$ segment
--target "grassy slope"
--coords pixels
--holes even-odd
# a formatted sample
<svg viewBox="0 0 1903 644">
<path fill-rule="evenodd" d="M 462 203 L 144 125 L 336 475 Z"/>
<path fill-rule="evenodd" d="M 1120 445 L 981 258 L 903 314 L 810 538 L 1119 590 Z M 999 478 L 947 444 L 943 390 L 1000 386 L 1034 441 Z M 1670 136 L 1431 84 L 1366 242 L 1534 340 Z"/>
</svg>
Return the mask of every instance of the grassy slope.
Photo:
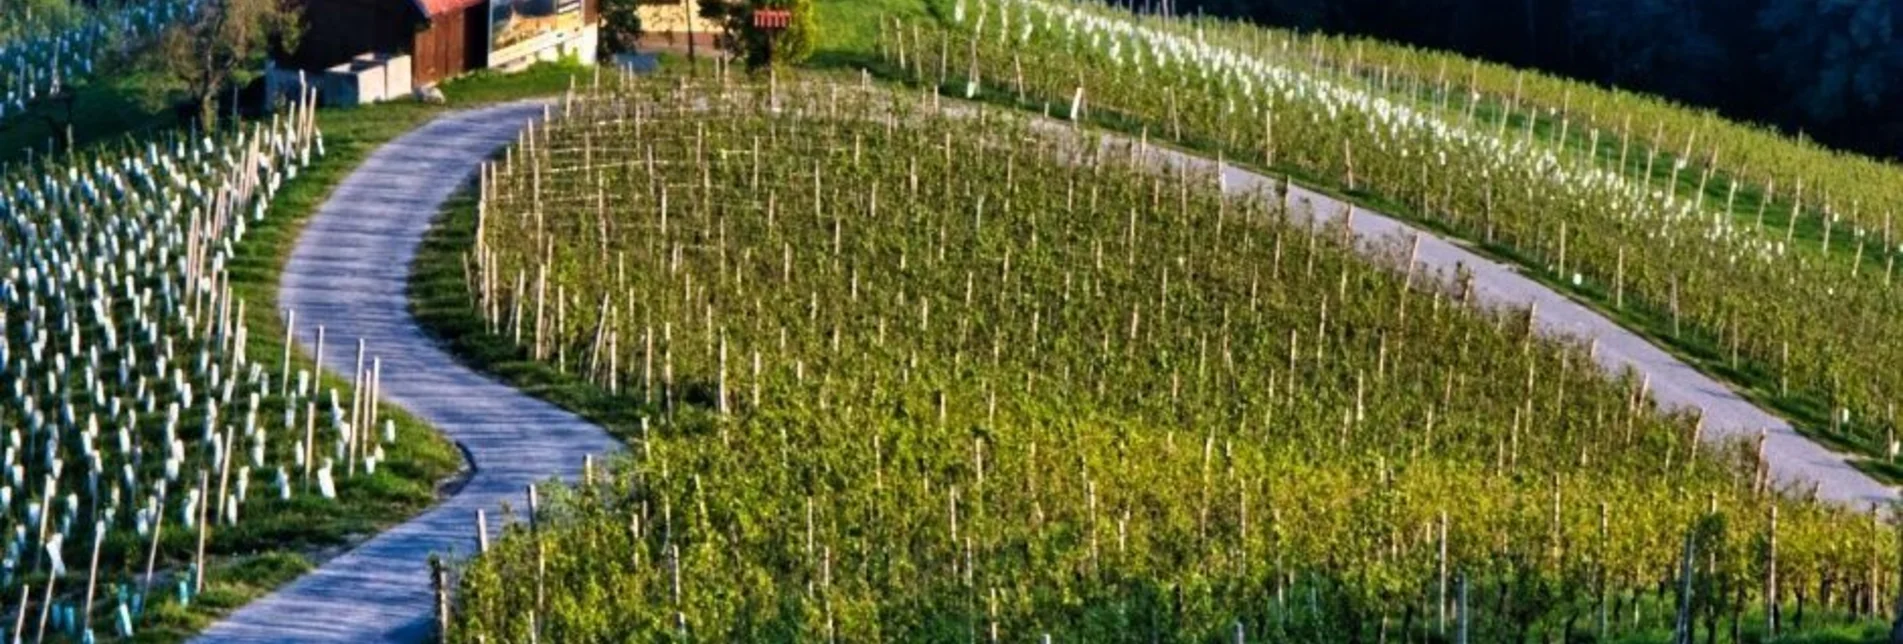
<svg viewBox="0 0 1903 644">
<path fill-rule="evenodd" d="M 1528 276 L 1615 321 L 1695 367 L 1731 385 L 1741 395 L 1789 420 L 1802 434 L 1843 453 L 1855 466 L 1891 484 L 1903 483 L 1903 466 L 1868 457 L 1884 447 L 1830 431 L 1829 401 L 1799 392 L 1781 393 L 1776 367 L 1744 360 L 1734 363 L 1720 337 L 1704 328 L 1675 329 L 1668 307 L 1627 297 L 1624 307 L 1614 306 L 1612 294 L 1597 284 L 1573 285 L 1567 277 L 1551 270 L 1547 263 L 1513 247 L 1473 237 L 1465 231 L 1455 231 L 1414 209 L 1371 190 L 1346 191 L 1337 179 L 1310 175 L 1294 168 L 1276 167 L 1268 170 L 1297 177 L 1305 183 L 1393 215 L 1448 238 L 1460 240 L 1486 256 L 1517 266 Z M 1824 254 L 1825 226 L 1813 212 L 1792 219 L 1792 204 L 1786 194 L 1766 201 L 1761 185 L 1740 184 L 1731 213 L 1737 226 L 1765 228 L 1766 234 L 1780 240 L 1789 232 L 1793 252 L 1848 269 L 1854 263 L 1856 239 L 1849 226 L 1836 226 L 1829 236 L 1836 252 Z M 1645 181 L 1661 190 L 1671 189 L 1685 199 L 1699 194 L 1701 160 L 1695 157 L 1673 185 L 1671 167 L 1679 152 L 1662 148 L 1649 176 L 1643 159 L 1651 147 L 1634 140 L 1622 173 L 1631 179 Z M 1602 134 L 1597 148 L 1592 148 L 1590 130 L 1576 123 L 1561 140 L 1561 127 L 1544 117 L 1533 124 L 1533 137 L 1548 146 L 1557 145 L 1579 158 L 1591 154 L 1603 168 L 1619 167 L 1620 139 Z M 1706 209 L 1721 209 L 1729 196 L 1729 176 L 1716 172 L 1704 186 Z M 1475 111 L 1475 123 L 1496 123 L 1505 106 L 1484 97 Z M 1523 110 L 1508 117 L 1507 137 L 1522 136 L 1528 118 Z M 1873 252 L 1863 259 L 1863 270 L 1882 274 L 1886 261 Z M 1464 118 L 1457 102 L 1446 115 L 1456 123 Z M 1135 132 L 1136 124 L 1101 123 L 1112 128 Z M 1431 108 L 1438 105 L 1424 96 L 1415 96 L 1417 104 Z M 1188 148 L 1204 147 L 1190 141 Z"/>
<path fill-rule="evenodd" d="M 1475 239 L 1451 230 L 1405 206 L 1391 202 L 1362 190 L 1353 194 L 1356 201 L 1380 203 L 1392 213 L 1447 236 L 1459 238 L 1492 257 L 1519 266 L 1529 276 L 1631 329 L 1688 363 L 1732 385 L 1741 395 L 1789 420 L 1805 435 L 1836 450 L 1860 454 L 1850 458 L 1855 466 L 1890 483 L 1903 483 L 1903 466 L 1869 457 L 1885 447 L 1831 432 L 1828 400 L 1795 392 L 1782 395 L 1775 366 L 1742 361 L 1734 364 L 1720 338 L 1704 329 L 1686 329 L 1675 333 L 1669 308 L 1629 298 L 1623 308 L 1614 306 L 1612 295 L 1593 283 L 1578 287 L 1540 262 L 1508 246 Z M 1791 237 L 1790 250 L 1847 270 L 1856 262 L 1856 239 L 1849 226 L 1838 226 L 1828 235 L 1838 251 L 1824 254 L 1825 226 L 1813 212 L 1793 218 L 1789 194 L 1767 199 L 1761 185 L 1740 184 L 1731 215 L 1739 227 L 1762 227 L 1771 238 Z M 1635 141 L 1622 172 L 1629 177 L 1687 197 L 1697 196 L 1701 181 L 1696 158 L 1673 185 L 1671 167 L 1678 153 L 1662 148 L 1650 175 L 1646 175 L 1644 157 L 1650 148 Z M 1592 147 L 1590 133 L 1583 127 L 1573 127 L 1561 141 L 1559 125 L 1544 119 L 1534 122 L 1534 137 L 1550 145 L 1557 143 L 1576 156 L 1593 155 L 1603 167 L 1619 166 L 1620 142 L 1616 137 L 1602 136 L 1596 149 Z M 1707 207 L 1721 209 L 1729 196 L 1729 177 L 1716 172 L 1703 188 Z M 1476 122 L 1496 122 L 1504 106 L 1484 99 L 1476 111 Z M 1888 268 L 1880 254 L 1871 253 L 1863 259 L 1862 270 L 1880 274 Z M 1523 130 L 1527 118 L 1523 112 L 1508 117 L 1509 137 Z M 1342 186 L 1325 178 L 1307 177 L 1338 192 Z M 1459 120 L 1458 104 L 1449 107 L 1454 119 Z M 1421 105 L 1433 104 L 1424 97 L 1416 97 Z"/>
<path fill-rule="evenodd" d="M 433 229 L 412 269 L 410 287 L 412 309 L 421 322 L 467 364 L 498 376 L 525 391 L 565 407 L 625 438 L 638 431 L 638 420 L 647 410 L 624 406 L 578 377 L 531 360 L 517 349 L 479 332 L 481 321 L 470 307 L 469 292 L 462 278 L 462 254 L 473 241 L 474 197 L 466 192 L 453 199 Z M 810 67 L 835 70 L 878 69 L 877 63 L 868 53 L 882 14 L 922 18 L 933 16 L 927 0 L 820 0 L 820 18 L 826 29 Z M 1628 313 L 1608 310 L 1603 293 L 1574 293 L 1625 325 L 1636 329 L 1708 371 L 1738 381 L 1753 377 L 1748 373 L 1734 373 L 1723 362 L 1715 345 L 1689 345 L 1656 334 L 1670 319 L 1644 312 Z M 1836 643 L 1883 641 L 1887 633 L 1879 625 L 1837 625 L 1777 639 L 1781 642 Z M 1363 191 L 1345 195 L 1326 178 L 1297 177 L 1368 206 L 1397 214 L 1433 229 L 1439 229 L 1401 205 Z M 1482 251 L 1523 266 L 1532 267 L 1534 262 L 1506 247 L 1481 244 Z M 1555 276 L 1532 268 L 1528 271 L 1562 292 L 1572 291 Z M 1668 640 L 1670 633 L 1653 633 L 1622 639 L 1628 642 L 1658 642 Z M 1746 392 L 1763 402 L 1767 392 L 1760 387 Z M 1132 124 L 1098 123 L 1113 129 L 1129 129 Z M 1744 191 L 1740 191 L 1740 210 L 1745 209 Z M 1799 223 L 1799 238 L 1804 238 L 1807 230 Z M 990 97 L 993 102 L 1007 102 L 1004 97 Z"/>
<path fill-rule="evenodd" d="M 340 545 L 408 516 L 434 499 L 434 483 L 455 470 L 459 459 L 450 445 L 399 412 L 402 440 L 387 470 L 375 478 L 354 480 L 342 486 L 353 504 L 300 503 L 265 522 L 250 521 L 236 529 L 215 533 L 211 549 L 222 554 L 208 578 L 208 592 L 188 610 L 167 599 L 151 607 L 157 619 L 140 633 L 140 641 L 177 641 L 221 614 L 312 568 L 310 553 Z M 447 108 L 400 103 L 326 112 L 321 116 L 330 153 L 289 186 L 274 205 L 270 222 L 251 231 L 234 264 L 234 282 L 244 300 L 260 304 L 275 301 L 276 278 L 303 222 L 341 178 L 378 146 Z M 822 0 L 818 8 L 825 29 L 812 64 L 824 68 L 877 68 L 868 52 L 882 16 L 925 18 L 933 15 L 926 0 Z M 456 350 L 477 365 L 619 431 L 631 428 L 640 410 L 615 407 L 572 377 L 526 361 L 505 347 L 463 344 Z M 467 222 L 452 217 L 432 238 L 413 275 L 413 291 L 428 294 L 415 303 L 426 324 L 451 337 L 467 337 L 459 265 L 455 249 L 467 244 Z M 175 125 L 169 112 L 149 110 L 137 101 L 137 79 L 121 79 L 88 85 L 72 104 L 75 135 L 79 146 L 109 142 Z M 1814 407 L 1776 401 L 1765 375 L 1730 370 L 1713 344 L 1671 339 L 1660 332 L 1669 321 L 1656 313 L 1610 311 L 1602 293 L 1575 293 L 1628 326 L 1646 333 L 1700 366 L 1744 385 L 1747 393 L 1814 427 L 1823 417 Z M 556 92 L 567 85 L 571 70 L 546 68 L 515 76 L 478 75 L 446 85 L 452 108 Z M 19 161 L 57 134 L 51 124 L 66 119 L 64 104 L 47 103 L 0 126 L 0 160 Z M 281 356 L 283 328 L 277 312 L 265 305 L 248 308 L 253 357 Z M 1356 200 L 1423 223 L 1424 219 L 1372 194 L 1360 193 Z M 177 563 L 189 549 L 189 535 L 175 534 L 166 543 L 167 558 Z M 1813 246 L 1821 243 L 1822 229 L 1812 220 L 1799 220 L 1797 237 Z M 1532 264 L 1506 247 L 1482 245 L 1483 250 L 1522 265 Z M 1740 191 L 1739 212 L 1755 211 L 1756 190 Z M 1782 228 L 1787 211 L 1773 207 L 1764 224 Z M 1584 149 L 1584 135 L 1575 129 L 1567 145 Z M 1616 155 L 1609 140 L 1601 140 L 1601 157 Z M 1562 286 L 1556 276 L 1532 271 L 1553 286 Z M 1541 126 L 1535 133 L 1551 138 L 1551 128 Z M 1680 179 L 1686 189 L 1695 188 L 1689 175 Z M 298 368 L 309 368 L 308 361 L 297 355 Z M 1710 198 L 1722 198 L 1714 181 Z M 1662 162 L 1654 180 L 1664 179 Z"/>
<path fill-rule="evenodd" d="M 940 0 L 818 0 L 817 17 L 821 30 L 814 54 L 807 64 L 812 67 L 856 69 L 877 67 L 877 61 L 873 52 L 881 21 L 896 17 L 911 22 L 934 17 Z"/>
<path fill-rule="evenodd" d="M 472 296 L 464 280 L 462 257 L 473 242 L 476 207 L 473 193 L 465 190 L 445 205 L 412 266 L 409 288 L 412 310 L 424 328 L 469 366 L 492 374 L 530 394 L 552 402 L 604 426 L 615 435 L 624 439 L 639 435 L 641 417 L 654 410 L 627 405 L 627 398 L 611 396 L 577 375 L 556 370 L 552 365 L 531 359 L 524 351 L 500 337 L 482 333 L 483 322 L 472 307 Z M 1805 632 L 1772 640 L 1788 644 L 1871 644 L 1884 641 L 1888 631 L 1880 624 L 1852 623 L 1842 614 L 1827 615 L 1813 609 Z M 1658 631 L 1625 636 L 1616 641 L 1632 644 L 1650 644 L 1670 641 L 1670 632 Z M 1763 641 L 1760 632 L 1761 618 L 1747 618 L 1746 641 Z M 1830 620 L 1831 624 L 1819 626 L 1821 620 Z"/>
</svg>

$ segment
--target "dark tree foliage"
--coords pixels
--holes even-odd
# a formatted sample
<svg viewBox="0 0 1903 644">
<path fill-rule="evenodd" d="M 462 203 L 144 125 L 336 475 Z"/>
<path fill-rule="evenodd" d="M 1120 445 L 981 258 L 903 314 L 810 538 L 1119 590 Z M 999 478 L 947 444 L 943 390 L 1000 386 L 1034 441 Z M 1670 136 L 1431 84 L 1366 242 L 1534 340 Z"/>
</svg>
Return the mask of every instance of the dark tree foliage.
<svg viewBox="0 0 1903 644">
<path fill-rule="evenodd" d="M 793 65 L 805 61 L 813 52 L 817 35 L 814 0 L 699 0 L 700 16 L 723 25 L 724 31 L 720 38 L 721 46 L 745 61 L 750 68 L 759 68 L 768 64 Z M 791 15 L 791 26 L 774 34 L 753 28 L 753 12 L 762 9 L 787 10 Z"/>
<path fill-rule="evenodd" d="M 602 18 L 601 37 L 599 45 L 603 55 L 610 55 L 619 53 L 636 51 L 643 29 L 639 11 L 640 2 L 636 0 L 601 0 L 600 7 Z"/>
<path fill-rule="evenodd" d="M 1115 0 L 1138 9 L 1210 14 L 1299 29 L 1363 35 L 1459 52 L 1486 59 L 1660 95 L 1686 103 L 1714 108 L 1732 118 L 1773 124 L 1789 132 L 1801 132 L 1826 144 L 1887 157 L 1903 157 L 1903 4 L 1893 0 Z"/>
</svg>

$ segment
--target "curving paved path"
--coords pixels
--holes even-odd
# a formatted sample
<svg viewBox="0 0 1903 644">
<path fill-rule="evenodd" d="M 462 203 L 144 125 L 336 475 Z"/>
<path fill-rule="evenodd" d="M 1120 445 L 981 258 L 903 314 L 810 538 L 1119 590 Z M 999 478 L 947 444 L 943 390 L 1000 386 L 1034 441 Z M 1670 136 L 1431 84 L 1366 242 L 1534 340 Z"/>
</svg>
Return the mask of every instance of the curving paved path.
<svg viewBox="0 0 1903 644">
<path fill-rule="evenodd" d="M 448 114 L 379 149 L 338 187 L 304 230 L 281 281 L 280 306 L 298 311 L 301 327 L 325 323 L 329 339 L 362 338 L 385 363 L 385 396 L 466 446 L 478 471 L 458 494 L 417 518 L 376 537 L 274 593 L 235 612 L 196 639 L 203 642 L 422 642 L 434 631 L 426 561 L 431 553 L 473 552 L 475 510 L 489 509 L 492 523 L 503 500 L 519 502 L 525 485 L 555 475 L 576 478 L 584 455 L 616 451 L 620 445 L 600 429 L 568 413 L 472 371 L 438 348 L 409 315 L 406 288 L 409 264 L 441 205 L 491 152 L 512 140 L 524 123 L 541 115 L 542 102 L 526 102 Z M 1835 454 L 1797 434 L 1789 424 L 1599 314 L 1495 261 L 1397 220 L 1357 207 L 1351 223 L 1355 233 L 1368 244 L 1420 236 L 1419 269 L 1451 273 L 1463 266 L 1472 272 L 1478 301 L 1489 306 L 1537 306 L 1541 332 L 1598 339 L 1596 361 L 1611 373 L 1631 369 L 1649 376 L 1654 397 L 1665 406 L 1703 409 L 1706 437 L 1752 436 L 1768 430 L 1767 450 L 1775 478 L 1786 483 L 1815 483 L 1824 499 L 1861 504 L 1895 500 L 1897 492 L 1860 473 Z M 1232 192 L 1267 190 L 1273 180 L 1243 169 L 1223 166 L 1224 184 Z M 1342 203 L 1296 185 L 1290 198 L 1311 204 L 1318 218 L 1338 219 Z M 1150 148 L 1157 163 L 1209 167 L 1215 162 L 1171 150 Z M 349 341 L 333 343 L 324 363 L 345 365 L 355 348 Z M 1128 146 L 1128 139 L 1106 135 L 1104 145 Z M 1045 121 L 1042 127 L 1069 129 L 1068 125 Z"/>
<path fill-rule="evenodd" d="M 1710 441 L 1766 434 L 1765 451 L 1774 482 L 1803 490 L 1814 484 L 1819 498 L 1862 508 L 1872 504 L 1887 505 L 1899 497 L 1896 489 L 1879 482 L 1848 464 L 1844 457 L 1802 436 L 1785 420 L 1760 408 L 1731 389 L 1593 310 L 1521 274 L 1517 268 L 1481 256 L 1465 246 L 1380 213 L 1355 206 L 1349 226 L 1366 249 L 1391 248 L 1390 242 L 1420 240 L 1415 270 L 1452 276 L 1463 266 L 1472 274 L 1476 303 L 1490 307 L 1535 305 L 1536 327 L 1543 334 L 1597 340 L 1594 360 L 1608 373 L 1617 374 L 1629 369 L 1649 379 L 1651 396 L 1663 407 L 1703 411 L 1703 436 Z M 1299 217 L 1305 204 L 1314 217 L 1328 223 L 1340 220 L 1345 205 L 1333 197 L 1294 184 L 1287 199 Z M 1278 182 L 1263 175 L 1225 164 L 1221 167 L 1224 189 L 1232 193 L 1267 192 Z M 1148 147 L 1152 164 L 1210 169 L 1217 163 L 1172 149 Z M 1134 144 L 1125 137 L 1105 136 L 1102 145 L 1126 147 Z"/>
<path fill-rule="evenodd" d="M 197 642 L 423 642 L 435 631 L 427 561 L 432 553 L 470 553 L 476 549 L 476 509 L 487 509 L 495 535 L 501 502 L 523 507 L 525 485 L 554 476 L 578 479 L 584 455 L 617 451 L 621 445 L 597 426 L 464 367 L 432 341 L 410 316 L 406 295 L 409 264 L 442 204 L 494 150 L 514 140 L 524 123 L 541 115 L 542 102 L 525 102 L 448 114 L 380 148 L 337 187 L 303 231 L 280 282 L 279 306 L 296 311 L 301 343 L 313 343 L 315 324 L 327 326 L 326 365 L 350 365 L 355 358 L 354 338 L 365 338 L 368 354 L 383 358 L 383 396 L 431 424 L 466 448 L 477 471 L 457 494 L 414 519 L 369 540 L 283 588 L 235 612 L 197 637 Z"/>
<path fill-rule="evenodd" d="M 1898 491 L 1853 468 L 1842 456 L 1799 434 L 1787 421 L 1758 407 L 1724 384 L 1685 363 L 1599 313 L 1521 274 L 1515 267 L 1483 257 L 1467 247 L 1383 214 L 1354 206 L 1350 226 L 1363 245 L 1373 250 L 1384 242 L 1420 240 L 1415 270 L 1452 276 L 1462 266 L 1472 273 L 1476 302 L 1483 306 L 1535 307 L 1536 328 L 1543 334 L 1597 340 L 1594 359 L 1607 373 L 1617 374 L 1629 369 L 1649 379 L 1651 396 L 1664 408 L 1702 410 L 1704 438 L 1711 440 L 1766 435 L 1765 450 L 1774 482 L 1805 489 L 1814 484 L 1820 499 L 1856 506 L 1887 505 L 1898 498 Z M 1299 214 L 1305 202 L 1317 218 L 1331 223 L 1341 218 L 1343 202 L 1298 185 L 1291 186 L 1290 203 Z M 1274 180 L 1248 170 L 1224 165 L 1221 170 L 1226 192 L 1268 191 Z M 1159 163 L 1209 168 L 1216 163 L 1172 150 L 1151 148 Z"/>
</svg>

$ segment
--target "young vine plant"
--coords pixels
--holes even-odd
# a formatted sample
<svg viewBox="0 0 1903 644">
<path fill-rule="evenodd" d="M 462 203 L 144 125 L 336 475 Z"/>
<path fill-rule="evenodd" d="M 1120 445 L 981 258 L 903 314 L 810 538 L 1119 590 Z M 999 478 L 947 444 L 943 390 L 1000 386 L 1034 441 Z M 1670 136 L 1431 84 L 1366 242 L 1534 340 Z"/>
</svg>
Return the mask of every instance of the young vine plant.
<svg viewBox="0 0 1903 644">
<path fill-rule="evenodd" d="M 1901 330 L 1896 261 L 1903 248 L 1890 216 L 1903 201 L 1892 167 L 1835 154 L 1655 101 L 1396 46 L 1263 29 L 1231 22 L 1141 16 L 1095 4 L 1053 0 L 961 0 L 952 12 L 950 28 L 889 21 L 882 31 L 876 57 L 902 78 L 973 98 L 988 98 L 1124 129 L 1328 185 L 1475 242 L 1529 268 L 1537 277 L 1593 300 L 1791 416 L 1829 444 L 1862 452 L 1874 470 L 1895 475 L 1900 450 L 1894 400 L 1903 389 L 1895 343 L 1872 341 Z"/>
<path fill-rule="evenodd" d="M 1146 143 L 879 86 L 796 79 L 639 80 L 612 75 L 559 106 L 481 173 L 472 244 L 463 258 L 469 332 L 501 340 L 617 402 L 649 411 L 623 432 L 632 449 L 613 469 L 549 493 L 461 572 L 451 641 L 792 640 L 1142 640 L 1373 641 L 1379 638 L 1607 637 L 1690 624 L 1701 633 L 1727 632 L 1777 606 L 1809 605 L 1809 625 L 1886 611 L 1897 557 L 1895 529 L 1871 515 L 1797 496 L 1768 480 L 1749 443 L 1702 441 L 1696 418 L 1656 409 L 1640 381 L 1599 374 L 1584 344 L 1532 335 L 1527 311 L 1472 309 L 1462 276 L 1415 272 L 1399 239 L 1372 251 L 1276 190 L 1226 190 L 1213 166 L 1175 163 Z"/>
</svg>

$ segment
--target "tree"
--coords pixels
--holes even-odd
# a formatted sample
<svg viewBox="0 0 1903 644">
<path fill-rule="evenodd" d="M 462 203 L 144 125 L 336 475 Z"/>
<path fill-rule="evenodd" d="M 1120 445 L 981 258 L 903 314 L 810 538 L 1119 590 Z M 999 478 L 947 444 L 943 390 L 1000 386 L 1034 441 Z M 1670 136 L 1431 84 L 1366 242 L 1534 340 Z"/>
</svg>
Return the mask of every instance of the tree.
<svg viewBox="0 0 1903 644">
<path fill-rule="evenodd" d="M 1858 110 L 1877 107 L 1887 95 L 1897 90 L 1899 76 L 1903 73 L 1903 28 L 1903 14 L 1890 2 L 1871 0 L 1772 0 L 1758 15 L 1761 29 L 1778 37 L 1763 59 L 1767 69 L 1795 94 L 1792 107 L 1813 121 L 1828 124 Z"/>
<path fill-rule="evenodd" d="M 737 36 L 740 30 L 746 27 L 750 20 L 751 10 L 749 0 L 698 0 L 698 12 L 700 17 L 722 26 L 722 32 L 716 39 L 722 49 L 732 54 L 738 54 Z"/>
<path fill-rule="evenodd" d="M 1699 7 L 1694 3 L 1653 0 L 1608 0 L 1573 3 L 1570 19 L 1572 44 L 1591 53 L 1595 79 L 1624 87 L 1656 91 L 1687 100 L 1711 102 L 1725 98 L 1717 95 L 1712 81 L 1736 70 L 1736 61 L 1730 57 L 1719 39 L 1701 26 Z"/>
<path fill-rule="evenodd" d="M 143 65 L 153 73 L 154 80 L 146 95 L 148 102 L 161 105 L 184 99 L 196 106 L 198 122 L 207 132 L 218 126 L 217 97 L 226 89 L 242 86 L 257 75 L 272 48 L 293 50 L 301 30 L 299 11 L 282 0 L 205 0 L 196 15 L 166 29 L 146 57 Z"/>
<path fill-rule="evenodd" d="M 813 0 L 700 0 L 701 16 L 723 25 L 722 44 L 733 56 L 743 58 L 751 68 L 758 68 L 769 64 L 795 65 L 805 61 L 814 51 L 818 31 Z M 771 33 L 753 28 L 753 12 L 759 9 L 782 9 L 791 12 L 791 25 L 786 29 Z"/>
<path fill-rule="evenodd" d="M 639 39 L 643 33 L 643 26 L 639 12 L 640 0 L 601 0 L 600 8 L 602 21 L 601 30 L 600 51 L 603 56 L 636 51 Z"/>
</svg>

